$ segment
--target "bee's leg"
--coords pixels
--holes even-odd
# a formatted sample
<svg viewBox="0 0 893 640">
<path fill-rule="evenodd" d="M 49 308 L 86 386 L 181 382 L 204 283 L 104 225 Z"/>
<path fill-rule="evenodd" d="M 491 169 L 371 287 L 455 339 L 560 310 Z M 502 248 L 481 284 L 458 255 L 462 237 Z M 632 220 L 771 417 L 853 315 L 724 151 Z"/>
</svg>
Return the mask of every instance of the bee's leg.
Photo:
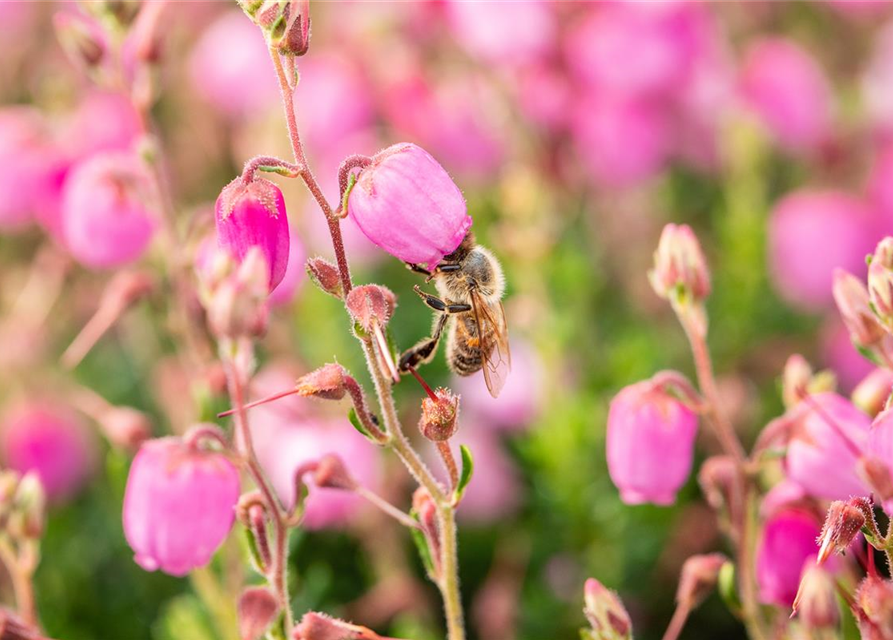
<svg viewBox="0 0 893 640">
<path fill-rule="evenodd" d="M 406 372 L 411 368 L 415 368 L 421 363 L 429 361 L 433 356 L 436 351 L 438 345 L 446 322 L 449 317 L 448 313 L 441 313 L 437 319 L 436 323 L 432 332 L 432 336 L 424 339 L 403 353 L 400 358 L 398 368 L 401 372 Z"/>
<path fill-rule="evenodd" d="M 420 296 L 427 306 L 436 311 L 446 314 L 456 314 L 470 311 L 472 308 L 469 304 L 461 303 L 448 303 L 436 296 L 426 293 L 417 284 L 413 290 Z"/>
<path fill-rule="evenodd" d="M 418 273 L 430 278 L 433 275 L 431 271 L 417 264 L 406 262 L 405 264 L 408 269 L 416 273 Z"/>
</svg>

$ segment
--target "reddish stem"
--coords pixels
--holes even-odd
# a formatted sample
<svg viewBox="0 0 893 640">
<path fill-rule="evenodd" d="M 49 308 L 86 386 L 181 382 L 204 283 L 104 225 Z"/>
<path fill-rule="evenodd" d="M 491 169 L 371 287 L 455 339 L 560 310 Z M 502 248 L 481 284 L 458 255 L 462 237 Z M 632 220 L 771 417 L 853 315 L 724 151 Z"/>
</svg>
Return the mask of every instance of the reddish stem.
<svg viewBox="0 0 893 640">
<path fill-rule="evenodd" d="M 246 410 L 298 393 L 297 389 L 293 389 L 282 392 L 245 404 L 240 408 Z M 226 417 L 234 414 L 241 409 L 239 408 L 232 408 L 228 410 L 217 414 L 218 418 Z"/>
<path fill-rule="evenodd" d="M 423 388 L 429 397 L 433 401 L 438 401 L 438 397 L 427 383 L 416 370 L 415 368 L 411 367 L 407 367 L 410 372 L 420 384 Z"/>
</svg>

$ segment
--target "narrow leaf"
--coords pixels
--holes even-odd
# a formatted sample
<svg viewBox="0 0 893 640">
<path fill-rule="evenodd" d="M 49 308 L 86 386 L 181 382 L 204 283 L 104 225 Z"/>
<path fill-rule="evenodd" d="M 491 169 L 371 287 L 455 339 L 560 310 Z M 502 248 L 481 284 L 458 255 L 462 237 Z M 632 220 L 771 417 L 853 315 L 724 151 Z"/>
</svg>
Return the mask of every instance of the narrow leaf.
<svg viewBox="0 0 893 640">
<path fill-rule="evenodd" d="M 465 445 L 460 445 L 462 464 L 461 472 L 458 484 L 454 493 L 454 502 L 458 503 L 461 499 L 467 486 L 471 479 L 473 474 L 474 466 L 473 458 L 469 448 Z"/>
</svg>

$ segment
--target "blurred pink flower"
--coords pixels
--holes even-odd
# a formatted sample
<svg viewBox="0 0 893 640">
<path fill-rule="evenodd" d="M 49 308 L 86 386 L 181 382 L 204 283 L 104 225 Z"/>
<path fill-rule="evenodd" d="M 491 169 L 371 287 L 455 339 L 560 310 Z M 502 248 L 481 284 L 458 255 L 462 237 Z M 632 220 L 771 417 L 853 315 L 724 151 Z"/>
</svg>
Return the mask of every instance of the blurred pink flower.
<svg viewBox="0 0 893 640">
<path fill-rule="evenodd" d="M 857 275 L 865 273 L 865 256 L 873 251 L 875 240 L 874 231 L 877 217 L 872 209 L 858 198 L 842 191 L 802 189 L 788 194 L 776 203 L 771 214 L 768 232 L 770 274 L 777 290 L 786 301 L 804 310 L 815 310 L 832 305 L 832 283 L 834 269 L 841 268 Z"/>
<path fill-rule="evenodd" d="M 821 332 L 821 350 L 823 363 L 834 372 L 842 390 L 846 392 L 850 391 L 867 375 L 873 370 L 874 366 L 869 360 L 859 353 L 852 343 L 849 332 L 841 321 L 837 318 L 832 317 L 827 321 Z"/>
<path fill-rule="evenodd" d="M 487 429 L 512 431 L 526 428 L 539 416 L 544 400 L 544 374 L 540 357 L 530 344 L 519 338 L 513 338 L 511 342 L 512 360 L 512 370 L 498 398 L 493 398 L 486 387 L 482 373 L 466 377 L 455 377 L 451 386 L 461 397 L 460 408 L 462 412 L 469 411 L 476 417 L 475 424 Z"/>
<path fill-rule="evenodd" d="M 434 266 L 459 246 L 472 224 L 463 195 L 449 175 L 429 153 L 414 144 L 402 143 L 387 148 L 374 157 L 372 164 L 362 170 L 348 200 L 348 213 L 371 241 L 398 259 L 407 262 Z"/>
<path fill-rule="evenodd" d="M 567 39 L 566 54 L 570 68 L 583 81 L 589 83 L 596 92 L 638 98 L 673 92 L 681 86 L 700 52 L 700 39 L 705 20 L 709 14 L 700 3 L 668 2 L 645 3 L 625 2 L 605 2 L 590 10 L 588 15 L 573 29 Z"/>
<path fill-rule="evenodd" d="M 466 525 L 485 525 L 498 522 L 512 516 L 520 506 L 522 487 L 520 475 L 515 464 L 506 451 L 498 435 L 485 429 L 478 417 L 468 412 L 460 414 L 460 426 L 458 434 L 449 441 L 457 462 L 461 460 L 459 445 L 464 444 L 470 449 L 474 462 L 474 474 L 467 488 L 457 511 L 457 518 Z M 433 459 L 436 454 L 432 452 L 430 464 L 435 468 L 442 468 L 442 462 Z"/>
<path fill-rule="evenodd" d="M 280 189 L 271 181 L 258 177 L 247 183 L 240 176 L 231 181 L 220 193 L 215 206 L 215 219 L 218 245 L 240 263 L 252 247 L 258 247 L 263 255 L 269 274 L 269 290 L 274 291 L 286 274 L 290 236 L 284 198 Z"/>
<path fill-rule="evenodd" d="M 126 538 L 135 554 L 135 561 L 146 571 L 160 570 L 173 576 L 182 576 L 208 563 L 231 529 L 240 492 L 239 473 L 223 454 L 190 447 L 178 438 L 168 437 L 145 442 L 134 459 L 129 474 L 123 504 L 123 525 Z"/>
<path fill-rule="evenodd" d="M 657 176 L 666 166 L 671 150 L 672 140 L 669 120 L 663 109 L 646 102 L 639 102 L 603 95 L 590 95 L 577 103 L 572 122 L 573 132 L 577 150 L 586 168 L 597 185 L 610 188 L 621 188 L 634 187 Z"/>
<path fill-rule="evenodd" d="M 309 148 L 320 153 L 327 153 L 333 145 L 338 145 L 342 140 L 367 130 L 373 124 L 374 112 L 370 97 L 371 93 L 363 77 L 353 62 L 346 58 L 333 53 L 321 53 L 300 59 L 298 65 L 300 81 L 294 93 L 295 111 L 301 132 Z"/>
<path fill-rule="evenodd" d="M 880 459 L 893 475 L 893 410 L 888 409 L 881 412 L 873 421 L 869 431 L 867 451 L 870 456 Z M 893 499 L 886 499 L 883 504 L 884 509 L 888 514 L 893 513 Z"/>
<path fill-rule="evenodd" d="M 15 408 L 4 417 L 0 439 L 4 466 L 24 474 L 27 470 L 36 472 L 50 500 L 64 501 L 77 494 L 91 475 L 95 456 L 95 440 L 85 426 L 69 408 L 44 401 L 33 401 Z"/>
<path fill-rule="evenodd" d="M 52 187 L 52 181 L 58 154 L 52 143 L 48 127 L 40 113 L 32 108 L 23 106 L 0 107 L 0 232 L 8 233 L 22 229 L 29 224 L 38 213 Z"/>
<path fill-rule="evenodd" d="M 300 238 L 292 230 L 290 234 L 288 256 L 286 269 L 281 281 L 271 293 L 267 301 L 273 306 L 285 306 L 292 302 L 302 287 L 307 278 L 305 269 L 306 253 Z"/>
<path fill-rule="evenodd" d="M 535 62 L 548 54 L 554 43 L 557 34 L 552 3 L 539 0 L 529 0 L 522 2 L 508 2 L 489 0 L 470 2 L 459 0 L 448 0 L 444 3 L 448 23 L 458 44 L 485 64 L 494 64 L 510 66 L 524 66 Z"/>
<path fill-rule="evenodd" d="M 518 105 L 527 119 L 553 133 L 561 130 L 567 123 L 571 105 L 574 98 L 569 80 L 561 70 L 548 64 L 528 65 L 518 71 L 517 79 L 513 84 Z"/>
<path fill-rule="evenodd" d="M 820 499 L 837 500 L 846 499 L 853 495 L 867 495 L 869 491 L 857 475 L 856 466 L 858 460 L 866 449 L 871 419 L 845 398 L 835 393 L 827 392 L 814 395 L 811 400 L 816 403 L 818 409 L 810 407 L 798 422 L 788 445 L 785 466 L 788 477 L 802 486 L 809 495 Z"/>
<path fill-rule="evenodd" d="M 791 607 L 798 591 L 802 570 L 807 559 L 818 554 L 817 538 L 821 532 L 821 525 L 813 515 L 805 511 L 797 509 L 786 509 L 773 514 L 765 524 L 762 537 L 758 545 L 756 557 L 757 567 L 757 580 L 761 602 L 787 608 Z"/>
<path fill-rule="evenodd" d="M 755 42 L 745 54 L 741 69 L 740 86 L 743 100 L 758 116 L 784 149 L 796 152 L 817 150 L 831 136 L 833 103 L 832 90 L 822 69 L 810 53 L 791 40 L 780 38 L 768 38 Z"/>
<path fill-rule="evenodd" d="M 808 497 L 802 486 L 792 480 L 785 478 L 769 490 L 763 497 L 760 503 L 760 514 L 763 519 L 769 519 L 777 512 L 803 503 Z"/>
<path fill-rule="evenodd" d="M 66 133 L 65 140 L 70 157 L 76 161 L 101 152 L 132 150 L 141 131 L 141 127 L 137 113 L 129 99 L 122 94 L 108 91 L 93 90 L 86 93 L 80 100 L 77 108 L 65 126 Z"/>
<path fill-rule="evenodd" d="M 238 118 L 255 116 L 276 104 L 279 97 L 277 80 L 261 30 L 253 24 L 241 10 L 235 8 L 224 13 L 205 30 L 191 53 L 190 72 L 197 91 L 213 108 L 223 115 L 232 118 Z"/>
<path fill-rule="evenodd" d="M 337 454 L 346 462 L 349 473 L 362 485 L 372 490 L 377 490 L 380 476 L 378 450 L 353 428 L 346 419 L 335 422 L 328 422 L 315 418 L 295 418 L 277 411 L 275 402 L 253 410 L 251 416 L 251 427 L 258 458 L 283 502 L 290 507 L 295 501 L 295 474 L 300 466 L 329 454 Z M 345 526 L 367 505 L 364 500 L 351 491 L 311 486 L 305 506 L 305 514 L 302 525 L 310 529 L 318 529 Z"/>
<path fill-rule="evenodd" d="M 691 472 L 695 437 L 697 432 L 698 418 L 694 412 L 664 390 L 656 387 L 649 379 L 623 388 L 611 401 L 607 422 L 606 450 L 609 474 L 620 492 L 621 499 L 628 504 L 652 503 L 660 505 L 669 505 L 675 501 L 676 494 Z"/>
<path fill-rule="evenodd" d="M 888 134 L 893 133 L 893 21 L 884 26 L 876 35 L 873 45 L 873 52 L 862 77 L 862 92 L 867 113 L 871 122 Z"/>
<path fill-rule="evenodd" d="M 148 247 L 156 226 L 156 214 L 151 207 L 154 196 L 149 187 L 149 177 L 137 156 L 121 152 L 93 156 L 74 167 L 66 181 L 63 193 L 63 225 L 65 244 L 73 256 L 84 265 L 93 268 L 112 268 L 138 260 Z"/>
</svg>

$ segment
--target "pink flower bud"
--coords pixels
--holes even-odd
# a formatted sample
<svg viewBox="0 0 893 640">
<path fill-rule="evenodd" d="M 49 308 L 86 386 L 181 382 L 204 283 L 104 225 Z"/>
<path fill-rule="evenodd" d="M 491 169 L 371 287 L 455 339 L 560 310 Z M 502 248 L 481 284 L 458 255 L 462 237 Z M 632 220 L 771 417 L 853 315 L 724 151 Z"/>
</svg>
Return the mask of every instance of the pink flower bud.
<svg viewBox="0 0 893 640">
<path fill-rule="evenodd" d="M 612 401 L 607 421 L 607 461 L 611 479 L 620 491 L 621 499 L 628 504 L 652 503 L 660 505 L 668 505 L 674 503 L 676 493 L 686 480 L 691 470 L 694 444 L 698 422 L 697 415 L 678 400 L 648 380 L 625 387 Z"/>
<path fill-rule="evenodd" d="M 830 137 L 832 123 L 832 95 L 830 86 L 820 66 L 810 54 L 792 41 L 780 38 L 769 38 L 753 44 L 746 54 L 741 73 L 741 91 L 746 102 L 753 109 L 783 148 L 792 151 L 814 151 Z"/>
<path fill-rule="evenodd" d="M 725 455 L 713 456 L 704 461 L 698 473 L 698 481 L 708 504 L 715 510 L 726 509 L 731 509 L 736 503 L 738 492 L 744 481 L 739 465 L 733 457 Z"/>
<path fill-rule="evenodd" d="M 225 116 L 235 119 L 253 116 L 272 107 L 279 98 L 277 81 L 270 60 L 263 33 L 238 10 L 234 9 L 223 13 L 203 32 L 190 57 L 190 72 L 197 91 L 212 107 Z"/>
<path fill-rule="evenodd" d="M 259 247 L 269 269 L 268 283 L 271 292 L 282 281 L 287 268 L 290 240 L 287 217 L 283 195 L 276 185 L 262 178 L 255 178 L 249 183 L 239 176 L 223 189 L 216 202 L 215 213 L 218 246 L 226 251 L 239 262 L 243 260 L 251 247 Z"/>
<path fill-rule="evenodd" d="M 332 400 L 341 400 L 347 391 L 346 382 L 347 373 L 343 366 L 335 363 L 329 363 L 301 377 L 296 384 L 296 392 L 302 396 L 309 396 Z"/>
<path fill-rule="evenodd" d="M 49 403 L 32 401 L 15 409 L 5 417 L 0 435 L 0 445 L 5 466 L 23 474 L 29 471 L 35 472 L 43 485 L 49 499 L 55 501 L 64 501 L 77 494 L 91 475 L 94 458 L 94 440 L 81 422 L 66 408 Z"/>
<path fill-rule="evenodd" d="M 863 579 L 856 591 L 854 607 L 856 611 L 862 638 L 869 640 L 890 640 L 893 636 L 893 582 L 876 575 L 870 575 Z"/>
<path fill-rule="evenodd" d="M 100 25 L 83 14 L 72 12 L 58 12 L 53 17 L 53 25 L 60 43 L 71 61 L 80 68 L 88 70 L 101 64 L 107 53 L 108 45 L 105 35 Z"/>
<path fill-rule="evenodd" d="M 425 438 L 434 442 L 444 442 L 450 439 L 458 430 L 459 397 L 455 395 L 448 389 L 438 388 L 435 393 L 436 400 L 426 396 L 422 401 L 422 412 L 419 422 L 419 430 Z"/>
<path fill-rule="evenodd" d="M 135 452 L 143 442 L 151 436 L 152 431 L 150 419 L 145 413 L 131 407 L 123 406 L 112 406 L 98 417 L 99 423 L 105 437 L 115 446 Z"/>
<path fill-rule="evenodd" d="M 811 561 L 807 560 L 807 566 L 804 571 L 796 604 L 799 619 L 808 632 L 817 632 L 828 629 L 836 629 L 840 619 L 840 613 L 837 598 L 835 577 L 823 567 L 814 565 Z"/>
<path fill-rule="evenodd" d="M 118 151 L 132 151 L 135 142 L 141 131 L 139 117 L 129 98 L 121 93 L 93 90 L 84 95 L 66 128 L 66 143 L 72 157 L 84 160 L 96 153 Z"/>
<path fill-rule="evenodd" d="M 268 314 L 269 269 L 260 247 L 250 247 L 242 262 L 235 269 L 229 256 L 218 251 L 218 257 L 223 255 L 223 260 L 215 259 L 220 272 L 214 273 L 204 285 L 202 296 L 207 312 L 208 322 L 214 335 L 219 338 L 255 337 L 262 335 L 266 330 Z M 219 280 L 215 282 L 215 276 L 220 276 Z"/>
<path fill-rule="evenodd" d="M 348 213 L 372 242 L 404 262 L 434 266 L 457 248 L 467 233 L 472 223 L 462 194 L 445 170 L 425 151 L 414 144 L 404 143 L 389 147 L 375 156 L 371 165 L 362 170 L 348 200 Z"/>
<path fill-rule="evenodd" d="M 273 622 L 279 610 L 279 605 L 275 597 L 270 590 L 264 587 L 252 587 L 244 590 L 239 598 L 238 605 L 239 631 L 242 640 L 259 640 L 264 634 Z"/>
<path fill-rule="evenodd" d="M 274 33 L 274 44 L 283 55 L 302 56 L 309 50 L 311 25 L 309 0 L 290 0 L 283 7 L 282 16 L 283 24 L 279 32 Z"/>
<path fill-rule="evenodd" d="M 725 556 L 719 553 L 692 556 L 685 561 L 682 568 L 676 597 L 677 603 L 691 610 L 698 606 L 710 593 L 714 588 L 717 582 L 720 570 L 728 560 Z"/>
<path fill-rule="evenodd" d="M 867 446 L 871 420 L 846 399 L 834 393 L 827 392 L 811 396 L 814 403 L 798 421 L 787 449 L 786 466 L 788 477 L 798 483 L 812 496 L 821 499 L 846 499 L 853 495 L 866 495 L 868 491 L 857 475 L 856 464 Z"/>
<path fill-rule="evenodd" d="M 756 558 L 757 566 L 756 573 L 760 599 L 764 603 L 790 608 L 795 600 L 799 587 L 802 570 L 807 559 L 814 557 L 819 552 L 816 540 L 820 533 L 820 525 L 814 516 L 804 511 L 796 509 L 787 509 L 775 513 L 766 523 L 757 549 Z"/>
<path fill-rule="evenodd" d="M 307 273 L 313 283 L 325 292 L 337 298 L 343 298 L 344 293 L 341 279 L 336 265 L 320 257 L 314 257 L 306 261 L 306 267 Z"/>
<path fill-rule="evenodd" d="M 808 310 L 820 309 L 829 305 L 832 299 L 832 282 L 835 269 L 842 269 L 856 274 L 865 273 L 864 258 L 871 251 L 874 239 L 872 229 L 874 214 L 861 200 L 846 193 L 837 191 L 801 190 L 787 195 L 776 204 L 772 212 L 768 230 L 770 271 L 774 285 L 785 300 L 798 307 Z"/>
<path fill-rule="evenodd" d="M 340 456 L 333 454 L 327 454 L 317 461 L 313 477 L 315 483 L 317 487 L 353 491 L 358 485 L 356 481 L 350 474 L 345 463 Z"/>
<path fill-rule="evenodd" d="M 123 505 L 123 522 L 126 539 L 135 553 L 135 561 L 147 571 L 160 570 L 173 576 L 183 576 L 198 567 L 206 565 L 228 534 L 233 522 L 240 489 L 239 473 L 223 454 L 191 447 L 178 438 L 168 437 L 145 442 L 133 461 L 128 478 Z"/>
<path fill-rule="evenodd" d="M 91 268 L 114 268 L 138 260 L 148 247 L 156 226 L 157 215 L 154 208 L 154 197 L 146 171 L 137 157 L 126 153 L 111 153 L 94 156 L 76 165 L 66 181 L 63 196 L 63 230 L 67 248 L 78 261 Z"/>
<path fill-rule="evenodd" d="M 632 624 L 628 613 L 617 593 L 607 589 L 597 579 L 591 578 L 586 581 L 584 589 L 584 614 L 600 640 L 630 640 L 632 636 Z"/>
<path fill-rule="evenodd" d="M 838 269 L 834 271 L 833 295 L 842 319 L 848 330 L 852 342 L 859 347 L 868 348 L 878 344 L 884 337 L 884 331 L 870 305 L 870 296 L 864 284 L 857 278 L 844 270 Z"/>
<path fill-rule="evenodd" d="M 46 517 L 46 494 L 39 478 L 35 472 L 31 471 L 23 476 L 17 485 L 13 499 L 12 512 L 6 526 L 10 535 L 16 538 L 22 538 L 39 539 L 43 534 Z"/>
<path fill-rule="evenodd" d="M 385 287 L 378 285 L 364 285 L 353 288 L 346 300 L 347 309 L 356 323 L 367 333 L 372 331 L 376 326 L 383 327 L 388 323 L 396 306 L 396 299 L 393 293 Z"/>
<path fill-rule="evenodd" d="M 875 314 L 888 330 L 893 330 L 893 237 L 886 237 L 878 244 L 871 261 L 868 271 L 868 289 L 870 298 Z"/>
<path fill-rule="evenodd" d="M 654 268 L 649 274 L 649 278 L 656 293 L 664 299 L 674 299 L 678 296 L 683 299 L 703 300 L 710 293 L 710 274 L 699 241 L 688 225 L 676 225 L 671 223 L 664 226 L 654 258 Z"/>
<path fill-rule="evenodd" d="M 307 612 L 293 631 L 293 640 L 388 640 L 365 627 L 354 625 L 316 612 Z"/>
<path fill-rule="evenodd" d="M 851 498 L 847 501 L 835 501 L 830 504 L 822 530 L 818 540 L 819 548 L 817 563 L 822 564 L 834 553 L 845 553 L 869 518 L 873 521 L 872 507 L 870 502 L 864 498 Z"/>
</svg>

